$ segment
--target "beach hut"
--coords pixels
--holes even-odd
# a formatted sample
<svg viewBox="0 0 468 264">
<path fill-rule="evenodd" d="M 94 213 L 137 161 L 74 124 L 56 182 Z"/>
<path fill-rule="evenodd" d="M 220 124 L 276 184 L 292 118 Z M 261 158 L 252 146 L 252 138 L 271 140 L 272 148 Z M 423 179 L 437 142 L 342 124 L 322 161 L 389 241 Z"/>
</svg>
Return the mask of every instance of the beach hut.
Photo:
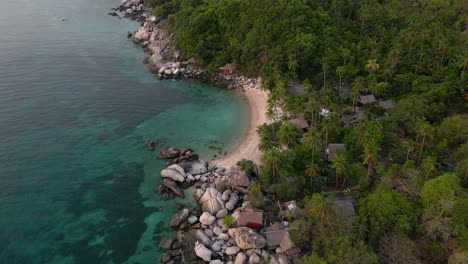
<svg viewBox="0 0 468 264">
<path fill-rule="evenodd" d="M 359 103 L 364 105 L 365 104 L 373 104 L 377 102 L 377 101 L 374 95 L 372 94 L 368 94 L 370 95 L 359 95 L 358 100 Z"/>
<path fill-rule="evenodd" d="M 296 201 L 289 201 L 284 203 L 284 207 L 286 208 L 287 212 L 288 212 L 292 215 L 291 216 L 295 218 L 299 216 L 301 211 L 300 207 L 297 205 Z"/>
<path fill-rule="evenodd" d="M 344 217 L 350 220 L 352 220 L 356 218 L 356 213 L 354 204 L 356 203 L 354 197 L 350 196 L 345 196 L 341 197 L 333 197 L 329 198 L 329 200 L 338 210 Z"/>
<path fill-rule="evenodd" d="M 341 152 L 346 151 L 346 147 L 345 144 L 339 143 L 329 143 L 327 147 L 326 152 L 328 160 L 332 160 L 336 155 L 336 154 Z"/>
<path fill-rule="evenodd" d="M 253 228 L 261 228 L 263 225 L 263 211 L 261 210 L 250 209 L 246 209 L 242 211 L 239 211 L 236 215 L 235 213 L 235 218 L 236 222 L 239 227 L 243 227 L 245 226 Z"/>
<path fill-rule="evenodd" d="M 269 249 L 273 249 L 278 247 L 281 248 L 281 251 L 284 252 L 294 247 L 294 245 L 290 238 L 289 232 L 288 231 L 285 226 L 279 223 L 276 223 L 268 227 L 264 233 L 265 236 L 267 241 L 267 245 Z"/>
<path fill-rule="evenodd" d="M 378 104 L 378 105 L 386 110 L 388 110 L 394 107 L 395 105 L 393 101 L 391 100 L 388 100 L 384 101 L 380 101 Z"/>
<path fill-rule="evenodd" d="M 306 120 L 305 119 L 303 114 L 301 114 L 295 118 L 290 120 L 290 123 L 294 125 L 295 127 L 303 132 L 306 132 L 308 130 L 309 126 Z"/>
<path fill-rule="evenodd" d="M 289 84 L 289 92 L 295 95 L 303 95 L 305 92 L 305 87 L 300 83 L 296 81 L 291 81 Z"/>
<path fill-rule="evenodd" d="M 219 72 L 224 75 L 231 75 L 235 73 L 236 68 L 234 64 L 230 63 L 229 63 L 224 66 L 220 68 L 219 67 Z"/>
</svg>

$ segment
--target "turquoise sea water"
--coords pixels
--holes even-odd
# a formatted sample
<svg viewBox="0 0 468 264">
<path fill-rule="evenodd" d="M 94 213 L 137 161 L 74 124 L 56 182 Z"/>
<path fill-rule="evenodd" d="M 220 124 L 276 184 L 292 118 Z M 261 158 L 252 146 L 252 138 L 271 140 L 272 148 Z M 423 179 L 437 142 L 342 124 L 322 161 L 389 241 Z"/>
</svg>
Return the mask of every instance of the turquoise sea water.
<svg viewBox="0 0 468 264">
<path fill-rule="evenodd" d="M 211 157 L 219 146 L 225 149 L 235 144 L 247 129 L 247 105 L 237 94 L 192 81 L 157 81 L 141 62 L 145 56 L 142 50 L 126 39 L 126 32 L 135 30 L 139 24 L 106 15 L 109 9 L 118 5 L 120 0 L 76 0 L 72 1 L 50 0 L 17 0 L 2 3 L 3 14 L 0 18 L 0 263 L 155 263 L 161 253 L 158 248 L 159 240 L 170 231 L 168 223 L 174 209 L 175 201 L 161 201 L 156 192 L 160 179 L 159 173 L 163 165 L 145 148 L 144 139 L 151 138 L 163 146 L 187 146 L 195 149 L 205 158 Z"/>
</svg>

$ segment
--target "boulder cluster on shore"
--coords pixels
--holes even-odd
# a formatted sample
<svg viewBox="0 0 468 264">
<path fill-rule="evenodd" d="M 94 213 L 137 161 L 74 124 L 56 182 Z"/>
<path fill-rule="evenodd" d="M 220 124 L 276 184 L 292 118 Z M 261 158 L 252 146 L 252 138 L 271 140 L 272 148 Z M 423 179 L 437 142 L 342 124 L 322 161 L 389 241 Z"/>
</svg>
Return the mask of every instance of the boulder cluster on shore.
<svg viewBox="0 0 468 264">
<path fill-rule="evenodd" d="M 233 89 L 238 88 L 253 88 L 257 87 L 258 79 L 234 75 L 226 75 L 215 72 L 210 72 L 193 58 L 186 60 L 182 60 L 179 50 L 173 46 L 174 35 L 167 32 L 163 27 L 163 21 L 152 15 L 150 7 L 142 0 L 122 0 L 121 5 L 113 10 L 123 12 L 124 17 L 137 21 L 141 23 L 141 27 L 133 33 L 129 32 L 127 37 L 140 46 L 150 55 L 145 60 L 152 72 L 156 74 L 159 79 L 174 79 L 178 78 L 189 79 L 187 78 L 198 79 L 210 83 L 217 86 Z M 108 15 L 119 16 L 114 11 Z"/>
<path fill-rule="evenodd" d="M 161 241 L 160 247 L 167 251 L 161 257 L 160 263 L 197 263 L 201 261 L 209 263 L 231 263 L 235 264 L 258 263 L 292 263 L 288 260 L 297 256 L 297 249 L 293 248 L 283 252 L 279 245 L 273 248 L 267 246 L 266 229 L 260 227 L 256 229 L 233 224 L 229 227 L 226 218 L 238 219 L 240 214 L 253 209 L 248 200 L 250 178 L 245 172 L 237 168 L 226 169 L 212 165 L 198 159 L 198 155 L 192 150 L 184 148 L 168 148 L 160 151 L 157 157 L 166 160 L 167 167 L 160 172 L 164 182 L 159 188 L 161 194 L 173 193 L 178 196 L 184 196 L 184 189 L 194 185 L 195 189 L 193 197 L 199 206 L 191 209 L 184 208 L 173 216 L 169 225 L 178 231 L 177 237 L 167 237 Z M 289 226 L 288 222 L 284 222 L 280 225 Z"/>
</svg>

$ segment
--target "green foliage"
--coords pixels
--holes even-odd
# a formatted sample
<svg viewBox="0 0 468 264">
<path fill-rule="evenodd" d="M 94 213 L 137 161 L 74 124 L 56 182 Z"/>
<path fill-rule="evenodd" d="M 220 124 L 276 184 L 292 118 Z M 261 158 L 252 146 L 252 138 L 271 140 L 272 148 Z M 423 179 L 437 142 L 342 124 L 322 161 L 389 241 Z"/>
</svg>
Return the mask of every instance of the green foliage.
<svg viewBox="0 0 468 264">
<path fill-rule="evenodd" d="M 444 174 L 436 178 L 430 180 L 425 183 L 421 191 L 421 199 L 422 203 L 425 208 L 440 208 L 440 207 L 444 201 L 452 201 L 461 193 L 462 189 L 460 185 L 460 181 L 455 175 L 449 174 Z"/>
<path fill-rule="evenodd" d="M 458 232 L 464 232 L 462 231 L 468 228 L 468 198 L 463 198 L 465 199 L 460 199 L 456 202 L 455 203 L 452 210 L 452 225 L 454 229 Z"/>
<path fill-rule="evenodd" d="M 305 255 L 302 260 L 302 263 L 305 264 L 327 264 L 327 261 L 319 256 L 315 253 L 314 253 L 310 255 Z"/>
<path fill-rule="evenodd" d="M 259 184 L 255 181 L 252 181 L 249 186 L 249 200 L 252 206 L 256 208 L 261 208 L 263 204 L 263 201 L 264 197 L 261 189 Z"/>
<path fill-rule="evenodd" d="M 361 200 L 359 212 L 359 216 L 368 224 L 369 228 L 370 237 L 374 239 L 387 232 L 393 232 L 403 234 L 409 234 L 414 230 L 419 213 L 419 211 L 415 203 L 411 201 L 403 195 L 393 190 L 389 190 L 380 188 L 374 191 L 367 197 Z"/>
<path fill-rule="evenodd" d="M 324 254 L 325 258 L 328 263 L 358 263 L 369 264 L 378 263 L 378 258 L 376 254 L 361 240 L 354 239 L 348 236 L 340 236 L 338 237 L 333 237 L 325 241 L 325 245 Z"/>
<path fill-rule="evenodd" d="M 256 166 L 254 162 L 250 160 L 243 159 L 239 161 L 235 164 L 238 166 L 247 173 L 251 175 L 256 175 L 255 170 L 256 170 Z"/>
<path fill-rule="evenodd" d="M 225 225 L 230 228 L 234 227 L 236 224 L 236 222 L 234 218 L 230 215 L 226 215 L 223 220 L 224 225 Z"/>
</svg>

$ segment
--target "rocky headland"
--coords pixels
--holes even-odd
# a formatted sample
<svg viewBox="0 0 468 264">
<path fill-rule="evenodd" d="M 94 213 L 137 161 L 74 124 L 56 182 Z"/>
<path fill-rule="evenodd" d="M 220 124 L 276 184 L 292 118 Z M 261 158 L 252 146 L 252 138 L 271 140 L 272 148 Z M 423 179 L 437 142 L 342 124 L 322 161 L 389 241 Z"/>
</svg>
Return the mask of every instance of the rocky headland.
<svg viewBox="0 0 468 264">
<path fill-rule="evenodd" d="M 290 227 L 287 221 L 276 222 L 270 225 L 276 217 L 263 219 L 263 212 L 255 209 L 251 206 L 248 200 L 250 179 L 248 175 L 240 169 L 233 167 L 228 169 L 214 165 L 199 159 L 197 154 L 192 150 L 184 148 L 169 148 L 160 151 L 157 157 L 166 160 L 167 167 L 160 172 L 163 182 L 159 189 L 160 194 L 169 197 L 173 195 L 184 196 L 184 189 L 195 188 L 193 197 L 199 206 L 192 208 L 184 208 L 173 216 L 169 225 L 177 231 L 177 236 L 164 238 L 159 246 L 166 251 L 161 257 L 160 263 L 233 263 L 237 264 L 270 263 L 293 263 L 299 252 L 292 243 L 287 232 Z"/>
</svg>

